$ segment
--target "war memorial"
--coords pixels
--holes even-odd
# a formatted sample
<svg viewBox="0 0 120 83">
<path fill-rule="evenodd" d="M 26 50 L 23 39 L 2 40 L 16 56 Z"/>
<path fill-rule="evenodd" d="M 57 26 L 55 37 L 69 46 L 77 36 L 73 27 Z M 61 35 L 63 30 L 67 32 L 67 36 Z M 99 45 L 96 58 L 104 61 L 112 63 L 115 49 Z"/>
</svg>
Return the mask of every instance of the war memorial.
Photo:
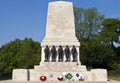
<svg viewBox="0 0 120 83">
<path fill-rule="evenodd" d="M 44 38 L 42 42 L 41 43 L 42 52 L 41 57 L 41 62 L 37 65 L 34 66 L 34 69 L 14 69 L 13 72 L 12 77 L 12 81 L 46 81 L 50 83 L 58 81 L 68 81 L 72 83 L 79 82 L 79 81 L 83 82 L 85 81 L 94 83 L 95 82 L 107 82 L 107 70 L 105 69 L 91 69 L 91 71 L 89 71 L 87 70 L 85 65 L 81 65 L 80 59 L 80 49 L 79 51 L 80 43 L 77 39 L 75 35 L 74 12 L 73 14 L 73 5 L 71 2 L 61 1 L 58 1 L 54 2 L 49 2 L 48 7 L 47 19 L 46 28 L 46 33 Z"/>
</svg>

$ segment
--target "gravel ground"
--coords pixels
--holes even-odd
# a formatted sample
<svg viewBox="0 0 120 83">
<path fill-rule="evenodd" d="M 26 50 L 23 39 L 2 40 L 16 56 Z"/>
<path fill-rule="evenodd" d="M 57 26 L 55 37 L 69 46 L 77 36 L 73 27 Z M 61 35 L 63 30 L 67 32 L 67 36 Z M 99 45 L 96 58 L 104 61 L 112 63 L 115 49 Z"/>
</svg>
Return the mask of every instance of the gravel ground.
<svg viewBox="0 0 120 83">
<path fill-rule="evenodd" d="M 15 81 L 7 80 L 5 81 L 0 81 L 0 83 L 115 83 L 120 83 L 120 81 L 116 81 L 112 80 L 107 82 L 75 82 L 71 81 L 71 82 L 70 81 L 62 82 L 57 81 L 55 82 L 56 81 L 52 82 L 53 81 L 40 82 L 36 81 L 38 82 L 33 81 L 35 82 L 31 81 L 25 81 L 27 82 L 23 81 L 25 82 L 19 81 Z"/>
</svg>

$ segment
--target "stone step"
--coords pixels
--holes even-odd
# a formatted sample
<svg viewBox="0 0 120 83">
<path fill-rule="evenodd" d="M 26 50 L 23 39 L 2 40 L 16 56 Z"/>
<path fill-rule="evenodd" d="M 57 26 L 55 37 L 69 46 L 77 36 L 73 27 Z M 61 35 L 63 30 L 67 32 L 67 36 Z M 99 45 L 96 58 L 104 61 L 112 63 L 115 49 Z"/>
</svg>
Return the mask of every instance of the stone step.
<svg viewBox="0 0 120 83">
<path fill-rule="evenodd" d="M 70 68 L 77 67 L 81 66 L 81 64 L 77 62 L 41 62 L 39 66 L 44 67 L 51 67 L 58 68 L 56 67 L 61 68 L 61 67 L 64 68 Z M 82 66 L 84 66 L 83 64 Z"/>
<path fill-rule="evenodd" d="M 57 66 L 61 65 L 65 65 L 69 66 L 67 65 L 77 66 L 82 64 L 79 62 L 40 62 L 40 65 L 51 65 L 49 64 L 54 65 L 59 65 Z"/>
<path fill-rule="evenodd" d="M 65 68 L 67 67 L 44 67 L 38 66 L 34 66 L 34 70 L 41 71 L 86 71 L 86 67 L 85 66 L 73 67 L 69 68 L 71 67 Z"/>
<path fill-rule="evenodd" d="M 86 71 L 86 66 L 79 64 L 81 63 L 73 62 L 41 62 L 40 65 L 38 65 L 34 66 L 34 70 L 41 71 Z"/>
</svg>

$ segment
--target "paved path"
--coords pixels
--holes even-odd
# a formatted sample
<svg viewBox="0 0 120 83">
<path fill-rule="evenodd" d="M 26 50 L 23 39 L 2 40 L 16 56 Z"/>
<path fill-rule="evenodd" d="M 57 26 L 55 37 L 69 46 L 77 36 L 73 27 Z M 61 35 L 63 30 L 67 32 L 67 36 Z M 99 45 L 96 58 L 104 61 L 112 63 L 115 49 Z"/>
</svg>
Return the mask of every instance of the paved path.
<svg viewBox="0 0 120 83">
<path fill-rule="evenodd" d="M 31 81 L 33 82 L 29 81 L 23 82 L 21 81 L 17 82 L 15 81 L 7 80 L 5 81 L 0 81 L 0 83 L 120 83 L 120 81 L 116 81 L 112 80 L 107 82 L 74 82 L 72 81 L 70 82 L 71 81 L 61 82 L 58 81 L 54 82 L 51 81 L 41 82 L 36 81 L 38 82 L 33 81 L 35 82 Z"/>
<path fill-rule="evenodd" d="M 107 83 L 120 83 L 120 81 L 116 81 L 112 80 Z"/>
</svg>

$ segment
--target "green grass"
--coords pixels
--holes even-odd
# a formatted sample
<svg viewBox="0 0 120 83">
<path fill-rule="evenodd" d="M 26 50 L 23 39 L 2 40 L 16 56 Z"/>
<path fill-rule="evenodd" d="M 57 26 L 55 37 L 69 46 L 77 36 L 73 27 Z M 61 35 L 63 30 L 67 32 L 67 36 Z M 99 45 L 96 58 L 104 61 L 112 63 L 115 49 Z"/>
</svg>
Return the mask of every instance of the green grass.
<svg viewBox="0 0 120 83">
<path fill-rule="evenodd" d="M 113 80 L 115 80 L 120 81 L 120 77 L 111 77 L 108 79 Z"/>
<path fill-rule="evenodd" d="M 120 81 L 120 73 L 115 73 L 112 71 L 113 72 L 109 71 L 108 72 L 108 78 L 109 80 L 113 80 Z"/>
</svg>

